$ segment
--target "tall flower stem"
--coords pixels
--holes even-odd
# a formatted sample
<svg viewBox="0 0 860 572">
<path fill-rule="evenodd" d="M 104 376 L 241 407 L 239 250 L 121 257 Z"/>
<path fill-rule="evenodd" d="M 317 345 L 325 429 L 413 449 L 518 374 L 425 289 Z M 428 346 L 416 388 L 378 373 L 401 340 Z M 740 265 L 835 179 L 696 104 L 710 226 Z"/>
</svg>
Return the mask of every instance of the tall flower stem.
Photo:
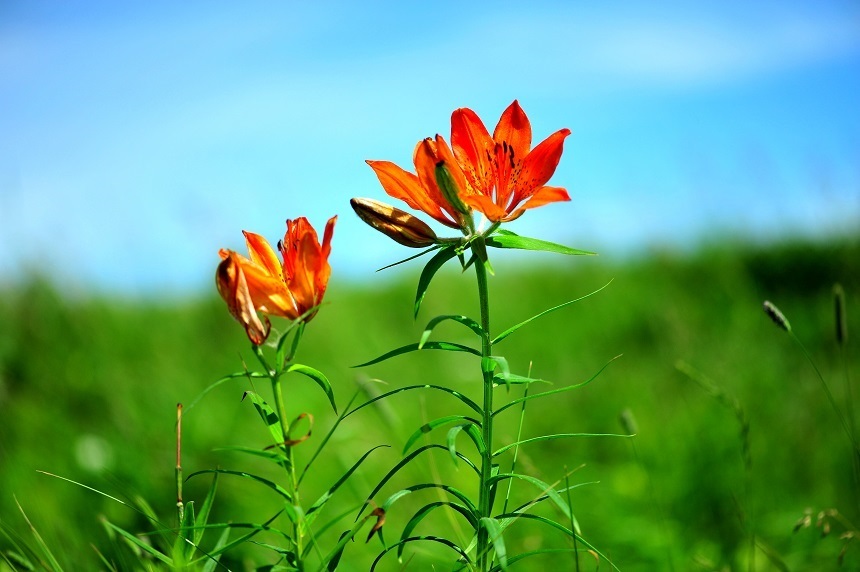
<svg viewBox="0 0 860 572">
<path fill-rule="evenodd" d="M 288 474 L 289 491 L 294 508 L 300 506 L 297 478 L 293 453 L 293 448 L 289 446 L 290 436 L 290 423 L 287 415 L 280 378 L 284 370 L 277 371 L 269 366 L 260 346 L 254 345 L 254 352 L 264 369 L 271 382 L 272 390 L 275 402 L 275 409 L 280 422 L 283 441 L 283 449 L 287 459 L 286 469 Z M 301 556 L 302 548 L 302 533 L 298 515 L 293 523 L 294 534 L 293 538 L 296 548 L 296 554 Z M 299 566 L 301 570 L 301 560 L 299 556 Z M 286 363 L 282 366 L 286 369 Z"/>
<path fill-rule="evenodd" d="M 490 518 L 492 514 L 490 487 L 489 483 L 492 476 L 493 432 L 493 376 L 494 368 L 491 363 L 492 345 L 490 333 L 489 298 L 487 272 L 484 261 L 478 260 L 474 264 L 476 271 L 480 309 L 482 333 L 483 408 L 482 427 L 482 435 L 484 443 L 484 451 L 482 455 L 479 496 L 479 510 L 481 518 Z M 477 550 L 479 561 L 479 569 L 483 572 L 488 570 L 492 561 L 489 557 L 489 539 L 487 529 L 479 524 Z"/>
</svg>

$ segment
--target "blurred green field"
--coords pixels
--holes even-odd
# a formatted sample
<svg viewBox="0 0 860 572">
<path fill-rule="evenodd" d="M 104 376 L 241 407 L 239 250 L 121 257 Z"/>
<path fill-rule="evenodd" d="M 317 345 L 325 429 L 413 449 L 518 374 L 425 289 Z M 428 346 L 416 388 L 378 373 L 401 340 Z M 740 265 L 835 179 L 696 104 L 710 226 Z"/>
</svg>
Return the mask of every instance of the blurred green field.
<svg viewBox="0 0 860 572">
<path fill-rule="evenodd" d="M 599 257 L 535 256 L 543 266 L 527 266 L 496 251 L 490 295 L 495 332 L 548 308 L 613 283 L 600 293 L 541 319 L 496 347 L 515 371 L 564 385 L 585 381 L 614 357 L 623 354 L 586 388 L 529 403 L 523 436 L 570 432 L 622 433 L 619 415 L 629 408 L 640 431 L 635 438 L 585 438 L 530 445 L 521 450 L 520 467 L 552 484 L 571 469 L 570 483 L 596 482 L 575 490 L 572 501 L 584 535 L 623 570 L 749 570 L 749 530 L 756 530 L 755 570 L 777 570 L 776 557 L 790 570 L 835 570 L 843 541 L 839 524 L 824 539 L 814 524 L 818 510 L 833 508 L 860 525 L 860 495 L 852 469 L 850 446 L 813 370 L 795 343 L 762 313 L 762 300 L 770 299 L 785 313 L 843 407 L 846 375 L 858 381 L 857 337 L 860 331 L 860 245 L 856 237 L 827 242 L 704 246 L 689 254 L 658 252 L 618 262 Z M 65 298 L 61 285 L 35 279 L 3 290 L 0 313 L 0 520 L 29 538 L 17 501 L 68 571 L 100 568 L 93 544 L 108 555 L 113 549 L 100 519 L 104 517 L 134 532 L 152 530 L 146 520 L 124 506 L 36 470 L 62 475 L 124 499 L 145 498 L 166 522 L 172 524 L 175 404 L 190 404 L 211 382 L 254 362 L 246 338 L 214 293 L 197 299 Z M 360 385 L 379 391 L 416 383 L 444 383 L 479 400 L 480 370 L 476 358 L 442 352 L 412 353 L 362 370 L 349 367 L 418 339 L 429 317 L 444 313 L 478 314 L 473 274 L 443 271 L 432 285 L 417 322 L 410 314 L 421 261 L 376 276 L 374 284 L 348 284 L 334 274 L 324 308 L 308 328 L 297 360 L 326 372 L 342 408 Z M 360 412 L 342 424 L 317 467 L 304 498 L 313 500 L 370 447 L 384 442 L 392 447 L 375 452 L 328 509 L 331 516 L 361 502 L 381 476 L 399 460 L 404 442 L 423 420 L 461 411 L 462 404 L 440 394 L 413 392 Z M 217 448 L 231 445 L 266 446 L 268 434 L 250 404 L 240 401 L 249 381 L 238 379 L 219 386 L 185 414 L 183 463 L 186 472 L 218 467 L 271 473 L 259 460 Z M 215 519 L 260 522 L 274 514 L 278 500 L 264 488 L 224 476 L 219 486 Z M 471 476 L 441 451 L 389 483 L 376 500 L 431 474 L 474 492 Z M 321 438 L 334 418 L 323 394 L 305 378 L 287 378 L 287 405 L 292 415 L 307 410 L 316 416 L 315 438 Z M 738 416 L 675 367 L 681 359 L 737 400 L 749 420 L 750 472 L 746 476 Z M 526 524 L 511 529 L 509 553 L 546 546 L 568 547 L 563 537 Z M 847 293 L 849 336 L 843 362 L 834 339 L 833 283 L 841 282 Z M 222 561 L 232 569 L 275 561 L 273 553 L 250 545 Z M 407 570 L 449 569 L 450 555 L 430 548 L 414 553 Z M 343 569 L 366 569 L 379 549 L 377 541 L 348 547 Z M 387 516 L 386 539 L 396 539 L 417 504 L 403 501 Z M 574 569 L 568 556 L 523 561 L 515 570 Z M 517 414 L 512 410 L 499 420 L 498 443 L 515 440 Z M 464 327 L 442 325 L 435 338 L 473 344 Z M 197 476 L 187 483 L 186 499 L 203 498 L 209 479 Z M 849 546 L 841 570 L 860 570 L 860 544 Z M 441 516 L 429 524 L 457 539 L 459 522 Z M 792 532 L 806 508 L 813 509 L 813 527 Z M 380 569 L 402 569 L 391 554 Z M 582 557 L 582 570 L 596 570 L 594 559 Z M 516 488 L 515 498 L 529 500 L 532 490 Z M 444 443 L 444 428 L 427 437 Z M 296 454 L 307 455 L 313 446 L 301 445 Z"/>
</svg>

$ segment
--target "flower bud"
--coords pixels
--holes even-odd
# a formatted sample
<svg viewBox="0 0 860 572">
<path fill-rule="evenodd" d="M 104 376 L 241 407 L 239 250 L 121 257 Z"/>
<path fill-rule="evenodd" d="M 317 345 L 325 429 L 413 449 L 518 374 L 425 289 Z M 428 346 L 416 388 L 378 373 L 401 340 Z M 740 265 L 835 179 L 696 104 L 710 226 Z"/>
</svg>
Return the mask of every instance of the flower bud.
<svg viewBox="0 0 860 572">
<path fill-rule="evenodd" d="M 430 246 L 437 242 L 437 237 L 435 233 L 426 223 L 406 212 L 376 200 L 367 198 L 353 198 L 350 202 L 353 209 L 362 220 L 370 226 L 386 235 L 395 241 L 407 247 L 420 248 Z"/>
<path fill-rule="evenodd" d="M 458 212 L 463 215 L 471 215 L 471 209 L 460 199 L 460 191 L 454 178 L 448 167 L 444 161 L 440 161 L 436 164 L 435 171 L 436 181 L 439 188 L 445 198 L 452 207 Z"/>
</svg>

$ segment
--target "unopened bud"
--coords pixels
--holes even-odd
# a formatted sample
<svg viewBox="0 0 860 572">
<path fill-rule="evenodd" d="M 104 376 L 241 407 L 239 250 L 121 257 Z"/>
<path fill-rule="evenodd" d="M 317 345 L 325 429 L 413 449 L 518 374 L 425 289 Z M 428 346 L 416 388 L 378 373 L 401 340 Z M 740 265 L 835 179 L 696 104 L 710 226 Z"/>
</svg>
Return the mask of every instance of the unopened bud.
<svg viewBox="0 0 860 572">
<path fill-rule="evenodd" d="M 353 198 L 350 202 L 353 209 L 359 217 L 370 226 L 386 235 L 395 241 L 407 247 L 420 248 L 430 246 L 437 242 L 437 237 L 435 233 L 426 223 L 406 212 L 376 200 L 365 198 Z"/>
<path fill-rule="evenodd" d="M 436 180 L 439 188 L 445 198 L 456 211 L 463 215 L 470 215 L 471 209 L 460 199 L 460 191 L 454 178 L 444 161 L 440 161 L 436 164 L 435 171 Z"/>
<path fill-rule="evenodd" d="M 788 321 L 778 308 L 769 301 L 764 301 L 763 306 L 764 312 L 768 315 L 775 324 L 786 331 L 791 332 L 791 327 Z"/>
</svg>

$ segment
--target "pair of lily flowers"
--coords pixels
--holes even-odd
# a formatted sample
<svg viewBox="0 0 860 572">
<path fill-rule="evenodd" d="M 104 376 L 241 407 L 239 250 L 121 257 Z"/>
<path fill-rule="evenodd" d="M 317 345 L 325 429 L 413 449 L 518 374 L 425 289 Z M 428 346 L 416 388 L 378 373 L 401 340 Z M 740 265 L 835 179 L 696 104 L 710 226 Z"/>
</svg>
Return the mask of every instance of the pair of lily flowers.
<svg viewBox="0 0 860 572">
<path fill-rule="evenodd" d="M 503 113 L 492 135 L 475 112 L 467 108 L 456 109 L 451 116 L 451 147 L 441 135 L 419 141 L 413 155 L 415 173 L 409 172 L 388 161 L 367 160 L 387 194 L 428 215 L 443 225 L 460 230 L 466 238 L 476 233 L 472 211 L 481 212 L 494 227 L 517 218 L 527 209 L 570 199 L 566 189 L 546 185 L 558 165 L 569 129 L 560 129 L 531 149 L 531 124 L 516 99 Z M 283 260 L 282 264 L 264 237 L 244 230 L 249 258 L 224 248 L 218 253 L 222 259 L 216 273 L 216 284 L 232 315 L 245 329 L 251 342 L 260 346 L 268 337 L 271 327 L 265 314 L 308 321 L 314 316 L 326 290 L 331 271 L 328 261 L 336 216 L 328 220 L 321 244 L 316 232 L 304 216 L 287 222 L 286 235 L 277 245 Z M 367 224 L 405 246 L 418 248 L 459 240 L 439 238 L 427 224 L 413 215 L 374 199 L 353 198 L 351 204 L 357 215 Z"/>
</svg>

